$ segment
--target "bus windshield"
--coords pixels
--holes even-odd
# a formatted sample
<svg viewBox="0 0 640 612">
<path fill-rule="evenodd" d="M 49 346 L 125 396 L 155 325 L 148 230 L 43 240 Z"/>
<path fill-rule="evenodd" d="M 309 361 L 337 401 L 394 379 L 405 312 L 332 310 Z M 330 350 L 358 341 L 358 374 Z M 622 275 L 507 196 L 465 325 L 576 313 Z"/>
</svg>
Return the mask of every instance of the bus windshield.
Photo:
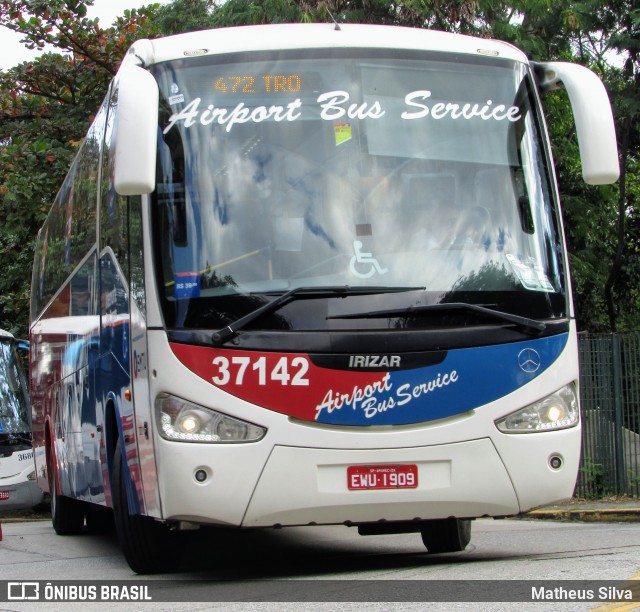
<svg viewBox="0 0 640 612">
<path fill-rule="evenodd" d="M 14 341 L 0 334 L 0 449 L 7 446 L 16 447 L 31 447 L 31 428 L 29 422 L 30 405 L 27 393 L 27 385 Z"/>
<path fill-rule="evenodd" d="M 153 215 L 158 280 L 167 328 L 218 329 L 296 287 L 380 288 L 380 295 L 358 298 L 358 291 L 288 302 L 274 315 L 255 319 L 250 329 L 327 330 L 398 327 L 393 317 L 349 317 L 356 312 L 391 309 L 400 316 L 402 309 L 444 304 L 471 304 L 538 320 L 564 319 L 568 312 L 560 223 L 534 84 L 526 66 L 503 58 L 389 50 L 381 51 L 341 49 L 233 55 L 195 58 L 162 63 L 151 68 L 161 90 L 157 187 L 154 194 Z M 425 327 L 430 319 L 414 316 L 409 326 Z"/>
</svg>

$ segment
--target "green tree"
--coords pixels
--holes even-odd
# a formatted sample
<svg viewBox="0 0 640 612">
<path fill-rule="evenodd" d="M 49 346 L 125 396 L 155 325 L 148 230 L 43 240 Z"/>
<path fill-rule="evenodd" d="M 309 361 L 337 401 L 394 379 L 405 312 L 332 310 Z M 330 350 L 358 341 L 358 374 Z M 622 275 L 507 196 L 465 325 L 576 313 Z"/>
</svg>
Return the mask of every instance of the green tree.
<svg viewBox="0 0 640 612">
<path fill-rule="evenodd" d="M 570 4 L 575 25 L 571 33 L 571 41 L 575 59 L 592 67 L 606 82 L 614 108 L 620 157 L 621 178 L 616 185 L 593 189 L 577 183 L 568 164 L 560 164 L 561 187 L 579 202 L 579 206 L 567 207 L 570 238 L 580 236 L 578 241 L 568 241 L 576 270 L 577 303 L 583 326 L 591 331 L 612 331 L 640 329 L 640 304 L 638 285 L 640 281 L 638 199 L 640 185 L 638 181 L 638 156 L 640 144 L 640 8 L 636 0 L 616 0 L 606 3 L 589 0 Z"/>
<path fill-rule="evenodd" d="M 603 63 L 607 53 L 617 53 L 622 65 L 619 69 L 608 69 L 608 79 L 614 98 L 615 111 L 617 118 L 621 173 L 617 203 L 614 250 L 604 288 L 607 310 L 611 331 L 616 331 L 620 323 L 626 328 L 630 319 L 633 326 L 639 323 L 640 300 L 637 287 L 640 280 L 639 246 L 640 240 L 638 209 L 640 186 L 638 179 L 640 142 L 640 33 L 640 7 L 636 0 L 615 0 L 604 4 L 591 2 L 585 4 L 586 21 L 589 25 L 588 30 L 596 34 L 587 41 L 601 53 L 597 59 Z"/>
<path fill-rule="evenodd" d="M 30 276 L 35 238 L 78 147 L 102 98 L 122 56 L 134 39 L 145 33 L 149 16 L 154 12 L 153 6 L 127 12 L 111 26 L 104 28 L 97 21 L 86 18 L 86 7 L 93 2 L 13 0 L 0 3 L 0 24 L 22 34 L 24 43 L 30 48 L 43 49 L 46 44 L 60 52 L 47 52 L 35 61 L 23 63 L 0 75 L 0 270 L 0 326 L 11 330 L 22 336 L 27 334 Z"/>
<path fill-rule="evenodd" d="M 206 29 L 214 26 L 212 13 L 219 3 L 215 0 L 174 0 L 172 3 L 164 5 L 158 7 L 153 19 L 153 28 L 159 33 L 163 35 L 169 35 L 198 30 Z"/>
</svg>

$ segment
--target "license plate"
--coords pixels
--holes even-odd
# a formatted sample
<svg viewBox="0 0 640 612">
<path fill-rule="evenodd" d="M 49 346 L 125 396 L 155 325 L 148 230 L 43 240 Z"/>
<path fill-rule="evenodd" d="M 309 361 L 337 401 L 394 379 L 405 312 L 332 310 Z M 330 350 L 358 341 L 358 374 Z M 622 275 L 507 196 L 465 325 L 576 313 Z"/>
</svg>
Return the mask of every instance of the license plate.
<svg viewBox="0 0 640 612">
<path fill-rule="evenodd" d="M 406 489 L 417 488 L 418 484 L 418 472 L 417 465 L 413 464 L 405 464 L 401 465 L 373 465 L 347 466 L 347 484 L 349 490 L 369 490 L 392 489 Z"/>
<path fill-rule="evenodd" d="M 10 497 L 9 491 L 0 491 L 0 500 L 8 500 Z"/>
</svg>

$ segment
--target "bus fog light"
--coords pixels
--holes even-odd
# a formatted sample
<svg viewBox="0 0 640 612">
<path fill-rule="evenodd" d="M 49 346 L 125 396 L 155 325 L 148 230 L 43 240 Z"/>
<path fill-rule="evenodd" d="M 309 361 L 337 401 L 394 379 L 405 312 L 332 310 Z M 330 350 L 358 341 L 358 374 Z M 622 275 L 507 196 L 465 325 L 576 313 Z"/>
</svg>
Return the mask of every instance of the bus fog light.
<svg viewBox="0 0 640 612">
<path fill-rule="evenodd" d="M 549 462 L 550 467 L 554 470 L 558 470 L 562 467 L 563 463 L 562 457 L 558 455 L 554 455 L 550 457 Z"/>
<path fill-rule="evenodd" d="M 576 426 L 579 422 L 579 414 L 578 401 L 574 384 L 570 384 L 545 398 L 535 403 L 518 410 L 494 422 L 502 433 L 532 433 L 555 430 L 564 429 Z"/>
<path fill-rule="evenodd" d="M 202 483 L 206 481 L 207 479 L 207 472 L 203 469 L 197 469 L 195 473 L 195 478 L 198 483 Z"/>
<path fill-rule="evenodd" d="M 162 437 L 166 439 L 176 441 L 206 443 L 225 443 L 254 442 L 260 440 L 266 434 L 266 429 L 190 402 L 168 394 L 159 394 L 155 403 L 159 431 Z"/>
</svg>

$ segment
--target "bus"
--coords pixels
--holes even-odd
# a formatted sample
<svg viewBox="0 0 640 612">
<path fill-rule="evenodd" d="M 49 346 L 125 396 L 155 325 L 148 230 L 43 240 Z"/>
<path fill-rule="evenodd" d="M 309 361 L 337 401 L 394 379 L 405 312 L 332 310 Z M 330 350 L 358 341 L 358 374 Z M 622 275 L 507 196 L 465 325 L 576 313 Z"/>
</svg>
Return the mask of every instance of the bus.
<svg viewBox="0 0 640 612">
<path fill-rule="evenodd" d="M 33 459 L 31 428 L 31 410 L 27 382 L 19 351 L 28 352 L 28 345 L 26 341 L 16 339 L 10 332 L 0 330 L 0 512 L 31 508 L 41 504 L 44 494 L 37 483 Z"/>
<path fill-rule="evenodd" d="M 576 330 L 558 190 L 539 94 L 566 87 L 573 108 L 584 179 L 593 185 L 614 182 L 620 174 L 611 105 L 601 80 L 587 68 L 569 63 L 535 63 L 507 43 L 419 29 L 353 24 L 284 24 L 217 29 L 136 42 L 126 55 L 40 231 L 34 260 L 30 333 L 34 450 L 38 483 L 51 494 L 53 527 L 60 535 L 102 528 L 112 515 L 125 558 L 134 572 L 153 573 L 172 566 L 169 548 L 180 531 L 208 527 L 251 528 L 344 524 L 364 535 L 417 533 L 430 553 L 461 551 L 469 544 L 473 518 L 510 516 L 572 495 L 581 452 Z"/>
</svg>

